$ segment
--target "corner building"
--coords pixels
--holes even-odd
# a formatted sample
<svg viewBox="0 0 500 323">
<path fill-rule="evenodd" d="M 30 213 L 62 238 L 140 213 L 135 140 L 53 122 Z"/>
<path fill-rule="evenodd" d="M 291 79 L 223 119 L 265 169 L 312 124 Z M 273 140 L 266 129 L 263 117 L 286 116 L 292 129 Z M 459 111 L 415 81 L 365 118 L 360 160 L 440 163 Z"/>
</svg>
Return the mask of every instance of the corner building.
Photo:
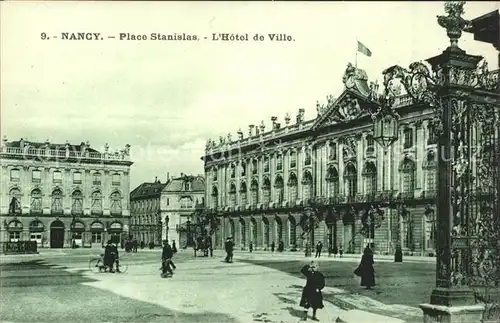
<svg viewBox="0 0 500 323">
<path fill-rule="evenodd" d="M 161 245 L 162 224 L 161 220 L 160 205 L 161 192 L 168 182 L 168 177 L 166 183 L 162 183 L 156 176 L 154 182 L 146 182 L 141 184 L 130 193 L 131 212 L 130 225 L 130 235 L 136 239 L 140 245 L 141 241 L 147 246 L 151 241 L 156 245 Z"/>
<path fill-rule="evenodd" d="M 333 217 L 317 223 L 311 237 L 314 242 L 323 241 L 324 249 L 343 246 L 344 252 L 359 254 L 367 243 L 371 243 L 378 254 L 392 254 L 399 244 L 405 254 L 433 255 L 435 251 L 435 201 L 437 180 L 436 139 L 432 130 L 432 112 L 430 107 L 414 104 L 408 94 L 401 94 L 396 97 L 395 108 L 400 116 L 397 141 L 386 150 L 373 141 L 373 122 L 368 111 L 374 107 L 369 95 L 378 92 L 378 84 L 369 83 L 365 72 L 349 64 L 343 77 L 344 91 L 336 98 L 328 95 L 326 105 L 317 104 L 317 118 L 305 122 L 303 109 L 299 110 L 293 121 L 287 113 L 282 126 L 277 117 L 271 117 L 272 127 L 267 131 L 263 121 L 259 126 L 250 125 L 247 136 L 239 129 L 236 140 L 229 135 L 216 141 L 208 139 L 204 158 L 207 207 L 223 216 L 222 225 L 215 240 L 220 247 L 227 236 L 233 236 L 238 249 L 246 249 L 251 240 L 255 249 L 268 249 L 273 241 L 277 244 L 282 239 L 287 250 L 299 250 L 305 247 L 306 240 L 299 223 L 308 201 L 322 200 Z M 363 215 L 376 203 L 384 211 L 371 233 L 361 234 Z"/>
<path fill-rule="evenodd" d="M 123 235 L 128 234 L 129 216 L 129 187 L 131 162 L 129 145 L 120 151 L 110 152 L 107 143 L 104 152 L 100 152 L 90 147 L 88 142 L 75 145 L 69 143 L 59 144 L 21 140 L 8 142 L 4 135 L 0 151 L 1 180 L 0 185 L 0 243 L 31 240 L 37 242 L 39 247 L 59 248 L 76 246 L 101 248 L 109 238 L 120 243 Z"/>
</svg>

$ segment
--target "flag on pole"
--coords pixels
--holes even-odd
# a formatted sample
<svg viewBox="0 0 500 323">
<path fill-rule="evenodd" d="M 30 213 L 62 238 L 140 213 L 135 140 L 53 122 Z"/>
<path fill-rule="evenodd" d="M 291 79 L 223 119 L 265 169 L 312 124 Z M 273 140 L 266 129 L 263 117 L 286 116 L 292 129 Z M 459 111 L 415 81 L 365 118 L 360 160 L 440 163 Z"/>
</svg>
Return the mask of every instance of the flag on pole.
<svg viewBox="0 0 500 323">
<path fill-rule="evenodd" d="M 357 51 L 364 54 L 365 55 L 369 57 L 373 56 L 372 55 L 372 52 L 362 43 L 359 41 L 357 41 L 358 48 Z"/>
</svg>

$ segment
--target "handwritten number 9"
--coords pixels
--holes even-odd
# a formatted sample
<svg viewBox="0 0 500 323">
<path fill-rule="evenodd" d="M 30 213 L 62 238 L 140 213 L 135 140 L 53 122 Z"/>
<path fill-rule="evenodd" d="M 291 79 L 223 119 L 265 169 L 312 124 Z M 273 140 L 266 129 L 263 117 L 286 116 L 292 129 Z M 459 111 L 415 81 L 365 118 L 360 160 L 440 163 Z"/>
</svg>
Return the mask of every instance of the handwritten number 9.
<svg viewBox="0 0 500 323">
<path fill-rule="evenodd" d="M 47 39 L 47 37 L 46 33 L 42 32 L 44 33 L 41 33 L 41 39 L 43 40 Z"/>
</svg>

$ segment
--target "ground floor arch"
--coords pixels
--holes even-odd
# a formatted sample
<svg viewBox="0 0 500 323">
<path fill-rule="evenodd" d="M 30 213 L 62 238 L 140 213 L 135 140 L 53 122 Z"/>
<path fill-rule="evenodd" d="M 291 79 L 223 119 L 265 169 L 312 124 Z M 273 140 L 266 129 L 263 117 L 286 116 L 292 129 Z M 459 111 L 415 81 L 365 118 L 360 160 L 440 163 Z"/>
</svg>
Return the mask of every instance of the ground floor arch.
<svg viewBox="0 0 500 323">
<path fill-rule="evenodd" d="M 64 244 L 65 232 L 65 226 L 63 222 L 59 220 L 56 220 L 51 223 L 50 228 L 50 248 L 63 248 Z"/>
</svg>

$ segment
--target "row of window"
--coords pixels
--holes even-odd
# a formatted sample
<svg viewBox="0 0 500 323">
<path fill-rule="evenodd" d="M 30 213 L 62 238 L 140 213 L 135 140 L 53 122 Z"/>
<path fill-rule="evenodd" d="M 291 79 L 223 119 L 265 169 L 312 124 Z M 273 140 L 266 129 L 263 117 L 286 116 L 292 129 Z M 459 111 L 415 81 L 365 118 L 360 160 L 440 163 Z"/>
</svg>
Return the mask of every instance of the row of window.
<svg viewBox="0 0 500 323">
<path fill-rule="evenodd" d="M 405 149 L 414 147 L 414 130 L 411 128 L 407 128 L 403 131 L 404 135 L 404 141 L 403 145 Z M 328 158 L 330 161 L 337 160 L 337 145 L 334 141 L 329 144 L 328 154 Z M 373 153 L 375 150 L 374 143 L 374 139 L 372 135 L 367 135 L 366 137 L 367 153 Z M 429 126 L 428 137 L 427 144 L 436 144 L 437 138 L 431 126 Z M 297 157 L 296 153 L 292 151 L 290 154 L 289 165 L 291 169 L 295 168 L 297 164 Z M 283 169 L 283 157 L 280 153 L 276 158 L 276 170 L 279 171 Z M 266 155 L 263 162 L 263 172 L 268 173 L 270 169 L 270 159 Z M 311 165 L 312 161 L 311 151 L 306 151 L 304 161 L 305 166 Z M 252 174 L 258 174 L 258 164 L 256 160 L 252 160 Z M 230 178 L 236 178 L 236 165 L 231 164 Z M 246 163 L 241 163 L 240 167 L 241 169 L 240 176 L 246 176 Z M 213 169 L 213 180 L 217 182 L 217 169 Z"/>
<path fill-rule="evenodd" d="M 401 190 L 403 194 L 413 194 L 415 189 L 415 163 L 407 158 L 402 165 L 401 174 Z M 256 179 L 252 180 L 250 187 L 250 204 L 254 206 L 261 202 L 264 204 L 271 202 L 271 184 L 268 177 L 264 177 L 262 185 L 261 201 L 259 201 L 259 184 Z M 356 168 L 351 163 L 346 167 L 345 180 L 347 201 L 352 202 L 360 192 L 358 188 L 358 177 Z M 376 166 L 372 163 L 368 163 L 363 173 L 364 181 L 364 192 L 368 195 L 374 195 L 377 191 L 377 175 Z M 328 197 L 336 197 L 339 193 L 339 178 L 338 173 L 335 167 L 331 166 L 328 170 L 326 179 L 327 183 L 327 193 Z M 292 172 L 289 177 L 287 185 L 289 194 L 288 201 L 295 202 L 298 198 L 298 185 L 297 176 Z M 311 195 L 313 183 L 312 176 L 309 171 L 305 171 L 302 182 L 303 186 L 302 199 L 306 200 L 312 197 Z M 435 191 L 436 187 L 436 167 L 430 167 L 426 169 L 425 186 L 427 191 Z M 280 203 L 284 201 L 284 188 L 282 176 L 277 175 L 274 182 L 275 192 L 274 201 Z M 228 202 L 229 206 L 235 206 L 237 191 L 235 183 L 230 183 Z M 241 182 L 239 191 L 241 204 L 246 206 L 247 202 L 247 187 L 245 182 Z M 218 200 L 218 190 L 216 185 L 214 185 L 211 192 L 212 200 L 212 206 L 217 208 Z"/>
<path fill-rule="evenodd" d="M 131 217 L 131 225 L 156 225 L 159 223 L 160 219 L 160 217 L 159 216 L 151 215 L 146 215 L 142 216 L 135 216 Z"/>
<path fill-rule="evenodd" d="M 20 182 L 21 177 L 21 173 L 19 169 L 11 169 L 10 174 L 10 182 Z M 31 174 L 32 182 L 41 182 L 42 175 L 40 170 L 32 170 Z M 62 183 L 62 171 L 54 171 L 52 176 L 53 183 Z M 82 184 L 82 172 L 73 172 L 73 184 Z M 92 180 L 93 185 L 101 185 L 101 173 L 94 173 L 93 176 L 93 182 Z M 120 174 L 112 174 L 112 185 L 120 185 Z"/>
<path fill-rule="evenodd" d="M 43 208 L 42 199 L 43 199 L 41 190 L 37 188 L 32 190 L 30 194 L 30 213 L 42 213 Z M 21 191 L 17 188 L 13 188 L 9 193 L 9 212 L 15 214 L 21 213 Z M 63 195 L 61 189 L 55 189 L 51 195 L 51 213 L 56 214 L 63 214 Z M 71 212 L 74 214 L 83 214 L 83 193 L 79 190 L 75 190 L 71 196 Z M 122 214 L 122 195 L 118 192 L 114 192 L 109 196 L 110 206 L 110 211 L 112 215 L 118 214 Z M 102 214 L 103 206 L 102 207 L 103 197 L 100 191 L 94 191 L 91 195 L 91 214 Z"/>
</svg>

